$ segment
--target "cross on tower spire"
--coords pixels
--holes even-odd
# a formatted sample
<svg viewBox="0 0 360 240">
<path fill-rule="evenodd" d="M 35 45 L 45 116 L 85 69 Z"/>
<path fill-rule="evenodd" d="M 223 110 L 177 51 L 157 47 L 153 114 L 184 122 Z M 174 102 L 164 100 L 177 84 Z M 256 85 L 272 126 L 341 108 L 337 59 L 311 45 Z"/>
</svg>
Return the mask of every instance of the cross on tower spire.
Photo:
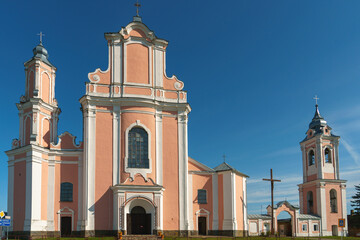
<svg viewBox="0 0 360 240">
<path fill-rule="evenodd" d="M 137 9 L 136 10 L 136 14 L 137 12 L 136 16 L 139 16 L 139 9 L 141 6 L 141 4 L 139 4 L 138 0 L 137 1 L 134 5 Z"/>
<path fill-rule="evenodd" d="M 42 37 L 46 35 L 41 32 L 37 34 L 40 38 L 40 44 L 42 44 Z"/>
<path fill-rule="evenodd" d="M 264 181 L 270 181 L 271 183 L 271 234 L 274 235 L 274 211 L 273 194 L 274 186 L 274 182 L 281 182 L 281 180 L 274 179 L 273 177 L 273 173 L 272 169 L 270 169 L 270 173 L 271 177 L 272 178 L 268 179 L 263 178 Z"/>
<path fill-rule="evenodd" d="M 224 163 L 226 163 L 226 156 L 227 155 L 223 154 Z"/>
<path fill-rule="evenodd" d="M 320 99 L 318 98 L 316 94 L 314 98 L 312 98 L 316 101 L 316 105 L 318 105 L 317 101 Z"/>
</svg>

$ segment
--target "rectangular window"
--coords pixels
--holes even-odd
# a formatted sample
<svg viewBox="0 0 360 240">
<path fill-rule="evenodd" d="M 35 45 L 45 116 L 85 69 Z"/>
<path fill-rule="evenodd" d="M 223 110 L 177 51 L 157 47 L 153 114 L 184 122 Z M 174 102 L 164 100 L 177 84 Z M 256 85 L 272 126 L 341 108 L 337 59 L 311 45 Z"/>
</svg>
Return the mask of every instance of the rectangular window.
<svg viewBox="0 0 360 240">
<path fill-rule="evenodd" d="M 302 230 L 303 232 L 307 232 L 307 225 L 305 224 L 302 225 Z"/>
<path fill-rule="evenodd" d="M 201 204 L 206 204 L 207 202 L 206 190 L 202 189 L 198 189 L 198 203 Z"/>
<path fill-rule="evenodd" d="M 73 184 L 68 182 L 63 182 L 62 184 L 61 182 L 60 195 L 60 201 L 63 202 L 72 202 L 73 200 Z"/>
<path fill-rule="evenodd" d="M 314 224 L 314 231 L 318 231 L 319 229 L 318 224 Z"/>
</svg>

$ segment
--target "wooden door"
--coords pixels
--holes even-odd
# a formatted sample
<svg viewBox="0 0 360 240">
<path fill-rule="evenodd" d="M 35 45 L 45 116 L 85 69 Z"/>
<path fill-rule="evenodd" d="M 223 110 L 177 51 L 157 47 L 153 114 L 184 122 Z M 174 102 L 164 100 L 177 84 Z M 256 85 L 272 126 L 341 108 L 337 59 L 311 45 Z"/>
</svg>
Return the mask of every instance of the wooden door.
<svg viewBox="0 0 360 240">
<path fill-rule="evenodd" d="M 198 217 L 198 231 L 199 235 L 206 235 L 207 233 L 206 224 L 207 226 L 206 221 L 206 217 Z"/>
</svg>

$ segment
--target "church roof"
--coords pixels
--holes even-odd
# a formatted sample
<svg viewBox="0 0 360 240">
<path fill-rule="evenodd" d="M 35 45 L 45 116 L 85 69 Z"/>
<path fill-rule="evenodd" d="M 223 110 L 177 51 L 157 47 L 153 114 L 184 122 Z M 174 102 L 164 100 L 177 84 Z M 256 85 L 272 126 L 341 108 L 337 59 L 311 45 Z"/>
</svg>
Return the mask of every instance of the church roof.
<svg viewBox="0 0 360 240">
<path fill-rule="evenodd" d="M 54 65 L 52 65 L 48 59 L 49 54 L 48 53 L 48 52 L 42 44 L 41 41 L 33 50 L 33 52 L 34 56 L 28 61 L 25 64 L 32 60 L 36 59 L 40 60 L 45 63 L 52 67 L 54 67 Z"/>
<path fill-rule="evenodd" d="M 248 219 L 271 219 L 271 216 L 266 214 L 248 214 Z"/>
<path fill-rule="evenodd" d="M 315 105 L 316 108 L 314 116 L 312 120 L 309 125 L 309 128 L 312 129 L 316 130 L 320 130 L 321 127 L 325 127 L 327 124 L 327 123 L 324 119 L 320 114 L 318 106 L 318 104 Z"/>
<path fill-rule="evenodd" d="M 223 162 L 223 163 L 214 168 L 214 169 L 216 172 L 229 171 L 235 172 L 237 174 L 241 176 L 248 177 L 247 175 L 242 173 L 231 166 L 225 162 Z"/>
<path fill-rule="evenodd" d="M 280 207 L 284 204 L 290 208 L 297 209 L 299 209 L 299 207 L 291 204 L 287 201 L 285 200 L 283 201 L 281 201 L 277 203 L 274 207 L 274 209 L 276 209 Z M 267 207 L 271 207 L 270 205 Z"/>
<path fill-rule="evenodd" d="M 316 215 L 306 214 L 299 214 L 299 217 L 297 218 L 301 219 L 318 220 L 320 219 L 320 217 Z"/>
</svg>

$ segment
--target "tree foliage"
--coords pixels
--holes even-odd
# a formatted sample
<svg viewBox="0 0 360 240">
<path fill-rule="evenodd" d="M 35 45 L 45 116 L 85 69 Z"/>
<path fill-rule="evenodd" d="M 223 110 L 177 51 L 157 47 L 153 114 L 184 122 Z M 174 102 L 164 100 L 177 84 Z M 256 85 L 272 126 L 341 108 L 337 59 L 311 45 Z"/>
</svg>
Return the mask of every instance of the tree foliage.
<svg viewBox="0 0 360 240">
<path fill-rule="evenodd" d="M 356 214 L 360 214 L 360 183 L 359 185 L 355 185 L 355 188 L 356 192 L 354 196 L 352 196 L 351 205 L 355 211 Z"/>
</svg>

